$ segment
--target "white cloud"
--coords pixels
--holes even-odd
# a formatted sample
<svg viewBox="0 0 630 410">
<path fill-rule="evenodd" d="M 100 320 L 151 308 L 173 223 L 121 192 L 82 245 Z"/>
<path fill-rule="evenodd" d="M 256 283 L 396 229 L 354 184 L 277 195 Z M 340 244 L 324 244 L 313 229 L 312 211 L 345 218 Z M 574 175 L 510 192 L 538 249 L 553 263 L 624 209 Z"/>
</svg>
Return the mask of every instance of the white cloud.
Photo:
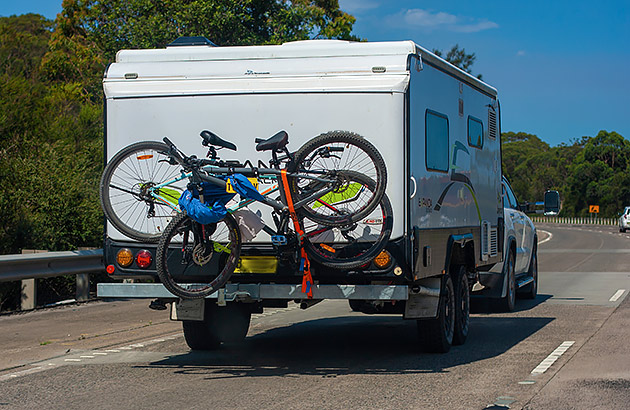
<svg viewBox="0 0 630 410">
<path fill-rule="evenodd" d="M 377 8 L 380 6 L 380 2 L 375 0 L 339 0 L 340 9 L 348 13 L 353 14 L 360 13 L 369 10 Z"/>
<path fill-rule="evenodd" d="M 409 26 L 426 29 L 430 31 L 435 30 L 443 30 L 467 33 L 471 33 L 500 27 L 497 23 L 484 19 L 477 19 L 470 17 L 462 16 L 458 16 L 444 12 L 434 12 L 422 9 L 409 9 L 394 16 L 390 16 L 389 21 L 393 23 L 400 24 L 400 19 Z"/>
</svg>

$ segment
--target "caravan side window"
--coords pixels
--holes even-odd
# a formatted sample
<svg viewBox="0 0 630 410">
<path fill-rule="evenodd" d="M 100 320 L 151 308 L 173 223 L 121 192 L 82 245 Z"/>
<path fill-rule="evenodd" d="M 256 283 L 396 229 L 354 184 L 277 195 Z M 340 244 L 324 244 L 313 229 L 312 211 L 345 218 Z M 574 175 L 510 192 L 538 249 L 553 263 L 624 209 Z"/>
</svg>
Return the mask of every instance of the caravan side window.
<svg viewBox="0 0 630 410">
<path fill-rule="evenodd" d="M 483 144 L 483 123 L 479 120 L 473 117 L 469 116 L 468 119 L 468 145 L 478 148 L 482 148 Z"/>
<path fill-rule="evenodd" d="M 426 145 L 425 155 L 427 169 L 437 171 L 448 172 L 449 158 L 449 125 L 447 116 L 427 109 L 425 121 Z"/>
</svg>

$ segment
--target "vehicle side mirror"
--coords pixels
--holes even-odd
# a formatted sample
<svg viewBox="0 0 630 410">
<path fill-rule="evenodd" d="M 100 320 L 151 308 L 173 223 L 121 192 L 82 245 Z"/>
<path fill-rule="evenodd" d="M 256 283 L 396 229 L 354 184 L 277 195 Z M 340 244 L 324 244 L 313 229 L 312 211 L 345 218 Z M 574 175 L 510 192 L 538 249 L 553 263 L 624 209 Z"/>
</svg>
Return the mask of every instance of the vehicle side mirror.
<svg viewBox="0 0 630 410">
<path fill-rule="evenodd" d="M 544 215 L 549 216 L 553 216 L 557 215 L 560 211 L 561 207 L 561 203 L 560 198 L 558 191 L 552 190 L 547 190 L 544 195 Z"/>
</svg>

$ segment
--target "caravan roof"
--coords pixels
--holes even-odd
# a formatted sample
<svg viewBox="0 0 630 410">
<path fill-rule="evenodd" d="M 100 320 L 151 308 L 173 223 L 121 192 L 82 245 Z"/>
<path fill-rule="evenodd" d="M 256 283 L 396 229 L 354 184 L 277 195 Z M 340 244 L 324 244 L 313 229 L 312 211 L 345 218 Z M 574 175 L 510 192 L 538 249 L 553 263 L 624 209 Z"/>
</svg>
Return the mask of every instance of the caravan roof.
<svg viewBox="0 0 630 410">
<path fill-rule="evenodd" d="M 455 67 L 411 41 L 383 42 L 353 42 L 338 40 L 306 40 L 275 45 L 215 47 L 209 45 L 168 47 L 161 49 L 122 50 L 117 53 L 116 62 L 109 66 L 104 83 L 133 80 L 139 81 L 189 79 L 233 79 L 319 77 L 344 77 L 355 83 L 351 88 L 363 86 L 356 76 L 370 76 L 386 85 L 383 90 L 404 91 L 407 81 L 401 81 L 400 75 L 407 76 L 409 68 L 409 55 L 418 55 L 422 62 L 433 66 L 495 97 L 496 90 L 467 73 Z M 369 89 L 375 81 L 367 80 Z"/>
</svg>

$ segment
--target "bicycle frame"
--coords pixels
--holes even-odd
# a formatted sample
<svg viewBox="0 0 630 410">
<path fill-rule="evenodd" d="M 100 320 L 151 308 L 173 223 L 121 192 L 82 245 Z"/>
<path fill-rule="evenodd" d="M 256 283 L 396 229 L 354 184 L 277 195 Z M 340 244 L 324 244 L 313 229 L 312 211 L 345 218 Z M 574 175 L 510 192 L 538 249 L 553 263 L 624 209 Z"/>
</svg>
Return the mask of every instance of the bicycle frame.
<svg viewBox="0 0 630 410">
<path fill-rule="evenodd" d="M 228 175 L 239 173 L 246 175 L 259 176 L 263 179 L 276 179 L 281 174 L 281 170 L 270 168 L 236 168 L 218 167 L 209 165 L 201 169 L 211 174 Z M 177 212 L 181 212 L 178 206 L 171 203 L 164 197 L 157 193 L 160 189 L 194 176 L 192 172 L 187 173 L 183 173 L 178 177 L 154 186 L 149 189 L 149 192 L 152 197 L 162 202 Z M 321 197 L 333 191 L 334 187 L 328 187 L 315 192 L 306 198 L 299 201 L 294 204 L 295 209 L 299 209 L 308 203 Z M 281 202 L 268 198 L 269 194 L 275 192 L 280 188 L 276 188 L 273 192 L 269 192 L 265 197 L 265 201 L 259 201 L 281 212 L 287 210 L 287 206 Z M 225 188 L 227 182 L 212 175 L 205 175 L 199 174 L 199 178 L 203 181 L 211 183 L 220 187 Z M 298 177 L 326 183 L 332 181 L 328 179 L 313 176 L 303 173 L 288 173 L 288 177 Z M 257 200 L 244 200 L 234 209 L 230 208 L 229 211 L 233 212 Z M 319 199 L 318 202 L 327 207 L 334 209 L 331 205 Z M 324 174 L 320 171 L 309 171 L 309 173 L 318 174 Z M 286 194 L 282 188 L 282 194 Z"/>
<path fill-rule="evenodd" d="M 289 223 L 289 216 L 288 207 L 281 202 L 269 198 L 269 196 L 279 191 L 284 195 L 286 195 L 281 183 L 260 194 L 265 197 L 265 201 L 258 201 L 254 199 L 249 199 L 243 200 L 228 209 L 228 212 L 233 213 L 255 202 L 260 202 L 272 207 L 281 214 L 280 219 L 274 220 L 276 226 L 275 229 L 264 223 L 263 230 L 272 236 L 284 236 L 287 231 Z M 226 185 L 226 181 L 215 176 L 182 171 L 180 176 L 154 186 L 149 189 L 149 194 L 154 198 L 165 204 L 177 212 L 181 212 L 178 205 L 173 203 L 158 193 L 160 189 L 176 183 L 185 179 L 196 179 L 211 183 L 225 189 Z M 239 173 L 246 175 L 256 176 L 264 180 L 277 180 L 282 170 L 267 168 L 236 168 L 218 167 L 210 165 L 201 168 L 205 172 L 217 175 L 228 175 Z M 334 207 L 318 198 L 332 191 L 335 188 L 329 187 L 320 190 L 294 204 L 295 209 L 299 209 L 315 199 L 324 206 L 328 207 L 334 210 Z M 298 177 L 326 183 L 332 181 L 327 179 L 302 173 L 289 173 L 288 176 L 293 177 L 300 176 Z M 314 174 L 321 174 L 321 172 L 315 171 Z"/>
</svg>

